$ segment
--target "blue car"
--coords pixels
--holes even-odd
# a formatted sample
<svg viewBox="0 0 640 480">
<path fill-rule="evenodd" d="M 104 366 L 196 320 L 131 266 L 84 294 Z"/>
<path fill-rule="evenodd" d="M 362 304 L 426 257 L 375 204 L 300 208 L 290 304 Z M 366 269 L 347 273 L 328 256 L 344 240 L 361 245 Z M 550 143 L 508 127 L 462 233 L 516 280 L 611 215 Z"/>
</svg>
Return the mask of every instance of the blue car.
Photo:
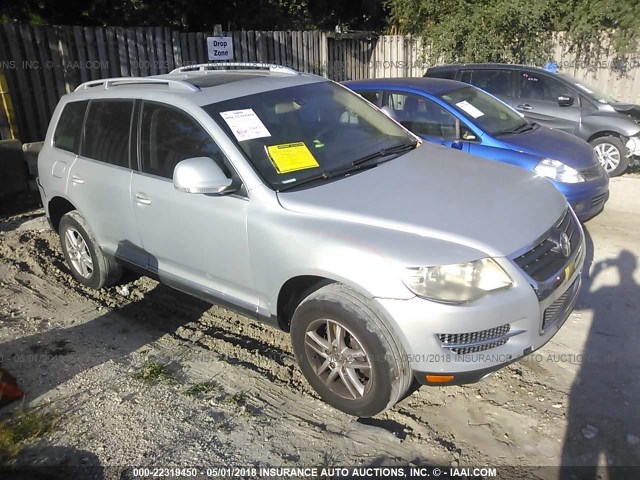
<svg viewBox="0 0 640 480">
<path fill-rule="evenodd" d="M 570 134 L 548 128 L 527 120 L 509 106 L 482 90 L 458 81 L 433 78 L 391 78 L 344 82 L 346 86 L 373 103 L 414 133 L 426 140 L 455 148 L 472 154 L 525 168 L 549 179 L 566 197 L 581 221 L 586 221 L 600 213 L 609 197 L 609 178 L 588 143 Z"/>
</svg>

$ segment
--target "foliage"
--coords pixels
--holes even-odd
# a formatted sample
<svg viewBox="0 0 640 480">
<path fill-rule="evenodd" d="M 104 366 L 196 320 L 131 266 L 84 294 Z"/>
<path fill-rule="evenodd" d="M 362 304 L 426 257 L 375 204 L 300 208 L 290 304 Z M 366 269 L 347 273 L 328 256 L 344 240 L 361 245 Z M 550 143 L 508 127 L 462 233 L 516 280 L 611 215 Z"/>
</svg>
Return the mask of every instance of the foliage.
<svg viewBox="0 0 640 480">
<path fill-rule="evenodd" d="M 398 33 L 413 33 L 423 36 L 431 46 L 429 56 L 432 61 L 449 62 L 483 62 L 488 61 L 522 63 L 545 63 L 550 58 L 553 35 L 562 31 L 569 47 L 580 55 L 582 60 L 596 50 L 604 41 L 609 40 L 612 47 L 619 53 L 633 49 L 640 29 L 640 19 L 637 15 L 639 1 L 634 0 L 427 0 L 387 0 L 391 14 L 391 24 Z"/>
<path fill-rule="evenodd" d="M 393 24 L 397 26 L 401 32 L 422 34 L 431 46 L 430 59 L 448 62 L 472 62 L 489 61 L 522 63 L 543 60 L 546 55 L 551 41 L 554 12 L 548 0 L 397 0 L 390 0 Z"/>
<path fill-rule="evenodd" d="M 640 17 L 638 13 L 640 6 L 640 1 L 630 0 L 571 0 L 564 2 L 559 2 L 558 7 L 562 13 L 559 18 L 557 29 L 561 31 L 566 31 L 569 46 L 577 55 L 580 61 L 588 64 L 596 60 L 595 56 L 603 46 L 607 45 L 620 56 L 636 52 L 640 33 Z"/>
<path fill-rule="evenodd" d="M 212 31 L 213 25 L 220 24 L 226 30 L 292 30 L 310 28 L 334 29 L 337 24 L 353 29 L 372 29 L 384 27 L 387 15 L 384 0 L 353 0 L 349 2 L 330 0 L 232 0 L 225 2 L 213 2 L 206 0 L 97 0 L 90 2 L 83 0 L 25 0 L 21 2 L 5 2 L 0 8 L 0 20 L 7 21 L 14 20 L 19 22 L 41 24 L 132 26 L 165 26 L 187 31 Z"/>
</svg>

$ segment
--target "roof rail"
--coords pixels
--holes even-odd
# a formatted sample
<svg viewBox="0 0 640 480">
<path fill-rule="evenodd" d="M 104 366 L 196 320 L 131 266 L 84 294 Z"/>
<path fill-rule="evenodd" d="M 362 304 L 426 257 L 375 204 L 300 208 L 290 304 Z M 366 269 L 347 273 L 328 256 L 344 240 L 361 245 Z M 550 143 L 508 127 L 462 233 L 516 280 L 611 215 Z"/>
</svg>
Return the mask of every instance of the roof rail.
<svg viewBox="0 0 640 480">
<path fill-rule="evenodd" d="M 149 85 L 153 84 L 158 85 L 164 85 L 173 88 L 195 92 L 200 90 L 200 88 L 190 83 L 179 80 L 164 78 L 136 77 L 121 77 L 117 78 L 113 78 L 89 81 L 78 86 L 74 91 L 85 90 L 90 88 L 102 86 L 106 91 L 112 87 L 127 85 Z"/>
<path fill-rule="evenodd" d="M 256 62 L 220 62 L 216 63 L 207 63 L 203 64 L 189 65 L 177 68 L 170 72 L 171 74 L 195 71 L 202 71 L 215 70 L 220 67 L 243 67 L 246 69 L 267 69 L 272 72 L 277 72 L 295 75 L 299 75 L 299 72 L 289 67 L 272 63 Z"/>
</svg>

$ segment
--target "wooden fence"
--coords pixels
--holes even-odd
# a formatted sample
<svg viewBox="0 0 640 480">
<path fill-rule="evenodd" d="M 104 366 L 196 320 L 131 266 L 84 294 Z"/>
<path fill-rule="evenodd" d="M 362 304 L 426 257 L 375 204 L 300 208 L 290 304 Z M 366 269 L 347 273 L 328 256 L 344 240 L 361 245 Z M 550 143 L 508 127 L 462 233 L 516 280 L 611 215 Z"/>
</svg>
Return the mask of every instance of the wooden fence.
<svg viewBox="0 0 640 480">
<path fill-rule="evenodd" d="M 322 75 L 337 81 L 352 79 L 387 77 L 422 76 L 429 66 L 423 59 L 423 46 L 419 38 L 399 35 L 379 36 L 365 33 L 346 34 L 318 31 L 246 31 L 224 32 L 219 25 L 210 32 L 184 33 L 161 27 L 132 28 L 61 26 L 35 26 L 15 24 L 0 25 L 0 132 L 0 138 L 11 138 L 9 124 L 14 125 L 15 135 L 23 141 L 37 141 L 43 139 L 52 113 L 60 97 L 86 81 L 109 77 L 154 75 L 166 73 L 179 66 L 209 62 L 206 40 L 209 36 L 232 36 L 235 61 L 262 62 L 286 65 L 301 71 Z M 564 68 L 571 65 L 573 57 L 558 45 L 555 57 L 562 69 L 582 80 L 600 87 L 623 101 L 640 102 L 640 76 L 636 75 L 637 65 L 623 76 L 610 69 Z M 15 121 L 3 117 L 3 113 L 12 113 Z M 2 82 L 3 74 L 8 86 L 8 97 Z M 604 54 L 602 65 L 608 65 L 608 57 Z"/>
</svg>

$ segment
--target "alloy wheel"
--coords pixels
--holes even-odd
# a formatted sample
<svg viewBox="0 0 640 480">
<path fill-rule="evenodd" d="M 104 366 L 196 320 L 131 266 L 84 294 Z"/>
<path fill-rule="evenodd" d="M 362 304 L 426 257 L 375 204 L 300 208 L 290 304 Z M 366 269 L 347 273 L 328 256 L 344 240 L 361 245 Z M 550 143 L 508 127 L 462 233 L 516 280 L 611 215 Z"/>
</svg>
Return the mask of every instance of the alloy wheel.
<svg viewBox="0 0 640 480">
<path fill-rule="evenodd" d="M 618 148 L 614 145 L 609 143 L 602 143 L 595 146 L 594 150 L 601 164 L 607 172 L 613 171 L 620 163 L 621 157 L 621 153 Z"/>
<path fill-rule="evenodd" d="M 77 230 L 72 228 L 68 228 L 65 233 L 65 246 L 71 263 L 76 272 L 85 278 L 90 278 L 94 271 L 93 262 L 88 246 L 85 240 Z"/>
<path fill-rule="evenodd" d="M 332 392 L 344 398 L 352 400 L 363 397 L 368 391 L 372 383 L 372 371 L 370 357 L 354 334 L 335 320 L 319 319 L 309 325 L 305 333 L 305 353 L 315 373 Z"/>
</svg>

